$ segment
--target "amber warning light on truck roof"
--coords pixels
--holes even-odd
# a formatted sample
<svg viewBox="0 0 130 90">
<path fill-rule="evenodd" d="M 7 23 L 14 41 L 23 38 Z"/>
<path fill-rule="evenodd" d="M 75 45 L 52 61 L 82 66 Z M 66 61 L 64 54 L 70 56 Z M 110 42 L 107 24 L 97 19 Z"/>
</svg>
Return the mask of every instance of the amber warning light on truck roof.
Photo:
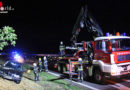
<svg viewBox="0 0 130 90">
<path fill-rule="evenodd" d="M 117 31 L 116 36 L 120 36 L 120 33 L 118 32 Z"/>
</svg>

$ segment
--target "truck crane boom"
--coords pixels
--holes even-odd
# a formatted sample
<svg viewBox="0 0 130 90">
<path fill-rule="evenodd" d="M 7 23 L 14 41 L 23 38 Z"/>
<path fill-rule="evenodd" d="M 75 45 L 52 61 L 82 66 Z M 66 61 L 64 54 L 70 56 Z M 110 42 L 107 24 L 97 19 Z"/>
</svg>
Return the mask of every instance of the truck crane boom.
<svg viewBox="0 0 130 90">
<path fill-rule="evenodd" d="M 94 18 L 95 17 L 91 17 L 93 16 L 88 12 L 87 5 L 83 6 L 82 6 L 79 14 L 76 22 L 72 31 L 72 36 L 71 40 L 73 43 L 73 44 L 77 42 L 77 38 L 81 30 L 83 30 L 83 29 L 88 31 L 88 33 L 89 33 L 93 36 L 92 39 L 92 40 L 96 37 L 103 36 L 103 33 L 100 27 Z"/>
</svg>

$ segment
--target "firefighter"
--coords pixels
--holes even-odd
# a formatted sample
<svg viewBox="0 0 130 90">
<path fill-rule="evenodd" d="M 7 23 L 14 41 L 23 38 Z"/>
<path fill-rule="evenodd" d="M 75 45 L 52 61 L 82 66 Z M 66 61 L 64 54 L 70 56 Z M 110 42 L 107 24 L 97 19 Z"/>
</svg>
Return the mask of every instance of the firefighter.
<svg viewBox="0 0 130 90">
<path fill-rule="evenodd" d="M 44 56 L 44 66 L 45 72 L 48 72 L 48 64 L 46 56 Z"/>
<path fill-rule="evenodd" d="M 42 62 L 40 57 L 38 62 L 39 70 L 41 73 L 42 69 Z"/>
<path fill-rule="evenodd" d="M 79 62 L 78 67 L 78 81 L 81 81 L 82 83 L 83 79 L 83 67 L 82 62 L 82 58 L 79 58 L 78 61 Z"/>
<path fill-rule="evenodd" d="M 35 81 L 39 81 L 39 77 L 38 68 L 36 63 L 33 63 L 33 70 L 35 78 L 34 79 Z"/>
<path fill-rule="evenodd" d="M 59 47 L 60 53 L 61 56 L 65 56 L 65 46 L 61 40 Z"/>
</svg>

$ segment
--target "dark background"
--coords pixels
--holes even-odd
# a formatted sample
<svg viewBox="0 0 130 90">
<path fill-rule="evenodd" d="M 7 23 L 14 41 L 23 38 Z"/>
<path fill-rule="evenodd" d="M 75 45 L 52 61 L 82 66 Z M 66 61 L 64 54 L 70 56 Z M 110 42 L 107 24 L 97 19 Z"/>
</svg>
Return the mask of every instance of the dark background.
<svg viewBox="0 0 130 90">
<path fill-rule="evenodd" d="M 34 0 L 36 1 L 28 0 L 4 0 L 2 1 L 5 7 L 6 5 L 10 6 L 14 8 L 16 10 L 12 11 L 8 11 L 10 12 L 7 14 L 0 14 L 0 28 L 1 28 L 6 25 L 13 27 L 16 31 L 18 38 L 17 43 L 15 48 L 11 46 L 12 47 L 6 47 L 5 50 L 10 49 L 8 48 L 19 50 L 23 52 L 30 53 L 57 53 L 58 51 L 58 46 L 60 41 L 64 41 L 65 45 L 69 45 L 70 43 L 71 34 L 73 27 L 75 23 L 81 7 L 82 3 L 83 0 Z M 130 23 L 130 1 L 128 0 L 87 0 L 88 10 L 90 11 L 97 21 L 102 29 L 104 34 L 107 32 L 114 33 L 118 31 L 121 33 L 126 32 L 128 36 L 129 35 Z M 79 38 L 86 38 L 89 36 L 85 36 L 85 34 L 82 35 L 82 31 Z"/>
</svg>

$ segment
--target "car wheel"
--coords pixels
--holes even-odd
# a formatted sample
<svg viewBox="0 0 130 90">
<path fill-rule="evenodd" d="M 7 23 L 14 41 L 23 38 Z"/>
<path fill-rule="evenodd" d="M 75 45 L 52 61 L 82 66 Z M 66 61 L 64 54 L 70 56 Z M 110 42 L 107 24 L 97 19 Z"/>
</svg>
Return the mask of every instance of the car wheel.
<svg viewBox="0 0 130 90">
<path fill-rule="evenodd" d="M 19 80 L 14 81 L 18 84 L 22 81 L 20 80 Z"/>
</svg>

